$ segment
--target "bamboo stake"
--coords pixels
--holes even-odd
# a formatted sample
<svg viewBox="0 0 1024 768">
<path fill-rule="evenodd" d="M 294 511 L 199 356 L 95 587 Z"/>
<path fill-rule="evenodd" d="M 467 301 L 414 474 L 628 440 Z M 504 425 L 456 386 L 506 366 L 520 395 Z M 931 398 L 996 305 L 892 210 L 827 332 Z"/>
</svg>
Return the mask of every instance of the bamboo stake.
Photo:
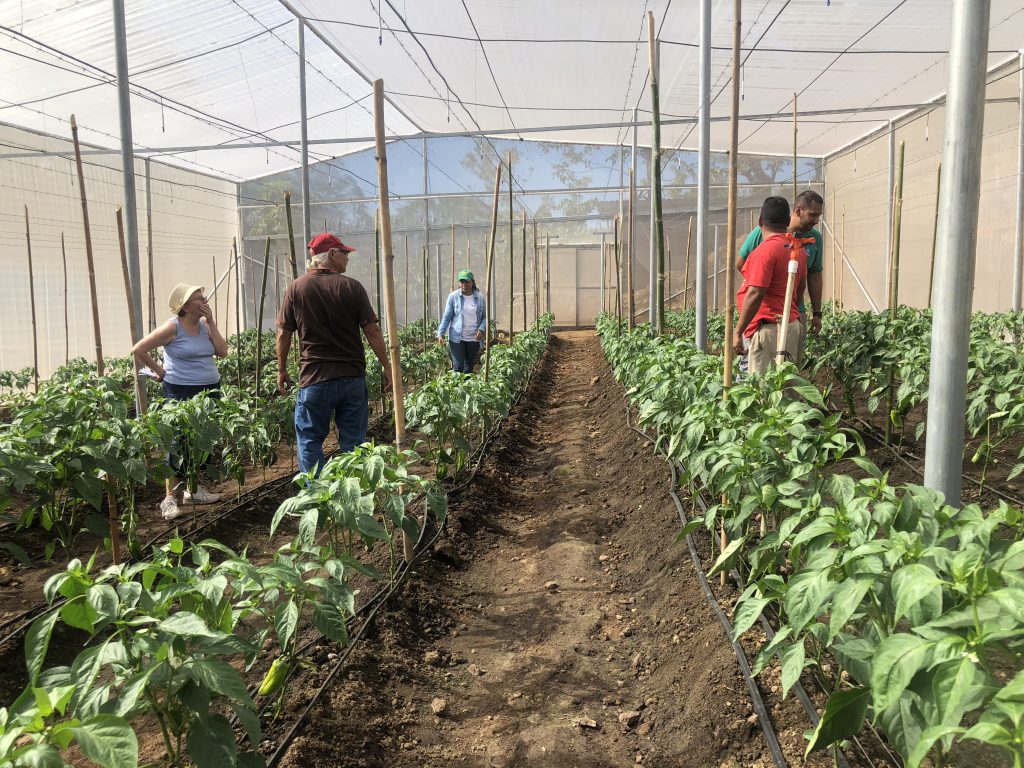
<svg viewBox="0 0 1024 768">
<path fill-rule="evenodd" d="M 69 315 L 68 292 L 68 277 L 69 277 L 64 236 L 63 230 L 61 236 L 61 243 L 64 284 L 64 317 L 65 339 L 65 365 L 69 364 L 69 351 L 70 347 L 69 340 Z"/>
<path fill-rule="evenodd" d="M 429 303 L 429 290 L 428 271 L 429 267 L 428 246 L 424 244 L 422 252 L 422 276 L 423 280 L 422 285 L 422 317 L 423 321 L 422 326 L 422 340 L 423 350 L 425 351 L 427 347 L 427 333 L 426 329 L 427 323 L 427 315 Z"/>
<path fill-rule="evenodd" d="M 635 322 L 635 299 L 633 277 L 634 247 L 634 219 L 635 179 L 631 168 L 628 175 L 629 191 L 627 229 L 628 246 L 626 257 L 626 287 L 628 303 L 627 324 L 629 331 L 633 330 Z"/>
<path fill-rule="evenodd" d="M 235 298 L 236 340 L 237 340 L 236 361 L 237 386 L 241 389 L 242 383 L 242 371 L 243 349 L 241 318 L 241 297 L 242 293 L 241 270 L 236 238 L 233 238 L 232 246 L 234 262 L 236 291 L 235 289 Z"/>
<path fill-rule="evenodd" d="M 938 163 L 936 187 L 936 210 L 933 231 L 929 276 L 928 299 L 927 307 L 931 309 L 932 301 L 932 293 L 934 278 L 934 269 L 937 239 L 937 232 L 939 216 L 939 198 L 941 191 L 941 162 Z"/>
<path fill-rule="evenodd" d="M 544 259 L 544 265 L 543 269 L 544 277 L 544 302 L 546 312 L 553 315 L 550 298 L 550 234 L 545 234 Z"/>
<path fill-rule="evenodd" d="M 112 561 L 114 565 L 119 565 L 121 561 L 120 544 L 120 528 L 119 513 L 116 494 L 116 485 L 114 479 L 110 474 L 106 474 L 105 480 L 107 492 L 108 504 L 108 523 L 111 542 L 111 547 Z"/>
<path fill-rule="evenodd" d="M 522 255 L 521 266 L 522 310 L 523 323 L 522 329 L 525 333 L 528 329 L 526 290 L 526 255 L 527 251 L 526 247 L 527 239 L 527 222 L 526 213 L 524 210 L 522 218 L 522 244 L 521 251 Z"/>
<path fill-rule="evenodd" d="M 279 308 L 280 306 L 282 296 L 281 287 L 281 267 L 279 255 L 275 255 L 274 260 L 275 288 L 275 308 Z"/>
<path fill-rule="evenodd" d="M 683 309 L 686 310 L 688 306 L 689 278 L 689 272 L 691 257 L 692 239 L 693 217 L 691 216 L 688 223 L 686 250 L 686 264 L 684 272 L 684 292 Z"/>
<path fill-rule="evenodd" d="M 672 292 L 672 265 L 670 239 L 666 236 L 665 241 L 665 248 L 667 268 L 666 271 L 666 308 L 671 310 Z M 684 281 L 684 290 L 683 295 L 682 310 L 685 311 L 686 307 L 686 284 Z"/>
<path fill-rule="evenodd" d="M 375 211 L 375 234 L 374 251 L 375 255 L 374 270 L 374 274 L 376 277 L 376 304 L 375 311 L 379 318 L 383 311 L 383 278 L 381 258 L 380 215 L 380 211 L 378 207 Z M 382 416 L 386 411 L 386 394 L 383 387 L 381 387 L 380 396 L 380 406 Z M 380 369 L 383 373 L 383 365 L 380 365 Z"/>
<path fill-rule="evenodd" d="M 396 312 L 397 306 L 394 283 L 392 230 L 390 213 L 384 115 L 384 94 L 383 81 L 379 79 L 373 82 L 374 96 L 374 117 L 376 154 L 378 173 L 378 188 L 384 275 L 386 286 L 384 295 L 394 400 L 395 436 L 395 447 L 401 449 L 405 442 L 404 387 L 400 363 L 400 343 L 398 335 Z M 403 550 L 406 561 L 411 562 L 415 555 L 413 537 L 403 535 Z"/>
<path fill-rule="evenodd" d="M 832 282 L 832 315 L 834 319 L 837 311 L 838 298 L 837 295 L 837 281 L 840 261 L 836 245 L 836 237 L 835 226 L 831 228 L 831 237 L 833 257 Z M 833 188 L 832 204 L 830 211 L 837 211 L 835 200 L 836 192 Z M 830 212 L 829 223 L 833 222 Z"/>
<path fill-rule="evenodd" d="M 620 219 L 617 215 L 614 219 L 614 241 L 613 246 L 614 250 L 615 264 L 616 296 L 616 332 L 621 334 L 622 308 L 621 264 L 620 237 Z"/>
<path fill-rule="evenodd" d="M 153 237 L 152 220 L 152 213 L 151 206 L 147 203 L 147 260 L 148 282 L 147 298 L 148 312 L 148 330 L 152 331 L 156 325 L 155 284 L 154 271 Z M 151 182 L 147 175 L 147 194 L 148 192 L 148 186 Z M 149 159 L 147 158 L 146 163 L 148 168 Z"/>
<path fill-rule="evenodd" d="M 404 308 L 403 317 L 405 325 L 409 325 L 409 295 L 410 267 L 408 241 L 408 237 L 404 237 L 405 268 L 404 295 Z"/>
<path fill-rule="evenodd" d="M 256 357 L 255 366 L 256 380 L 255 391 L 257 399 L 257 410 L 258 408 L 258 399 L 261 395 L 262 349 L 262 325 L 266 293 L 267 280 L 270 256 L 271 239 L 268 235 L 266 242 L 261 286 L 256 319 Z"/>
<path fill-rule="evenodd" d="M 486 258 L 485 273 L 486 302 L 488 317 L 485 339 L 484 381 L 488 381 L 489 375 L 490 340 L 492 335 L 491 317 L 493 319 L 491 287 L 491 274 L 495 245 L 502 166 L 501 162 L 497 163 L 492 209 L 492 223 Z"/>
<path fill-rule="evenodd" d="M 513 197 L 514 193 L 512 167 L 512 153 L 510 149 L 507 156 L 509 192 L 508 198 L 509 210 L 508 241 L 509 275 L 509 286 L 510 290 L 509 303 L 509 325 L 508 332 L 509 344 L 514 338 L 514 305 L 515 301 L 514 284 L 514 224 Z"/>
<path fill-rule="evenodd" d="M 291 205 L 291 196 L 290 192 L 284 192 L 285 209 L 289 247 L 289 257 L 293 280 L 297 279 L 298 275 L 297 262 Z"/>
<path fill-rule="evenodd" d="M 737 199 L 739 108 L 740 57 L 742 22 L 742 0 L 734 0 L 734 10 L 731 111 L 730 122 L 730 145 L 728 175 L 727 250 L 725 288 L 725 337 L 723 347 L 723 399 L 727 399 L 732 384 L 733 352 L 733 308 L 734 294 L 733 289 L 736 257 Z M 723 552 L 728 545 L 723 520 L 721 524 L 720 543 Z M 721 585 L 725 585 L 725 570 L 721 574 Z M 723 494 L 723 505 L 729 501 Z"/>
<path fill-rule="evenodd" d="M 456 266 L 457 253 L 456 252 L 456 228 L 454 222 L 451 225 L 451 291 L 458 287 L 456 276 L 457 271 Z"/>
<path fill-rule="evenodd" d="M 30 294 L 30 303 L 33 351 L 33 368 L 34 390 L 38 394 L 39 381 L 38 341 L 33 266 L 28 208 L 25 204 L 24 209 L 28 267 Z"/>
<path fill-rule="evenodd" d="M 117 206 L 115 214 L 118 234 L 119 248 L 126 299 L 127 299 L 130 330 L 130 336 L 133 346 L 140 340 L 136 332 L 137 327 L 134 303 L 132 297 L 130 278 L 126 250 L 122 206 Z M 135 389 L 136 401 L 139 407 L 137 416 L 141 417 L 146 409 L 146 396 L 145 389 L 137 369 L 133 364 L 133 381 Z"/>
<path fill-rule="evenodd" d="M 839 288 L 840 304 L 840 311 L 843 307 L 842 297 L 844 296 L 843 286 L 845 273 L 845 203 L 841 215 L 841 236 L 840 249 L 842 254 L 840 262 Z"/>
<path fill-rule="evenodd" d="M 539 272 L 538 241 L 537 223 L 534 218 L 533 225 L 533 259 L 532 272 L 534 292 L 534 310 L 535 322 L 539 321 L 540 311 L 540 295 Z"/>
<path fill-rule="evenodd" d="M 898 292 L 900 248 L 901 216 L 903 197 L 903 181 L 905 150 L 905 142 L 901 141 L 900 146 L 897 177 L 894 187 L 894 205 L 892 227 L 892 247 L 890 263 L 890 285 L 889 306 L 890 318 L 894 321 L 898 313 Z M 886 444 L 891 440 L 893 422 L 892 415 L 893 405 L 895 398 L 895 368 L 890 364 L 887 376 L 889 381 L 888 392 L 888 407 L 885 422 L 884 436 Z"/>
<path fill-rule="evenodd" d="M 798 95 L 794 91 L 793 98 L 793 154 L 792 158 L 793 166 L 792 198 L 794 206 L 798 195 L 798 178 L 797 163 L 798 141 L 798 116 L 797 99 Z"/>
<path fill-rule="evenodd" d="M 655 250 L 657 262 L 656 296 L 651 298 L 656 301 L 655 326 L 655 333 L 660 336 L 664 328 L 665 296 L 665 249 L 662 210 L 662 193 L 659 92 L 658 73 L 658 54 L 653 11 L 647 11 L 652 122 L 652 153 L 653 161 L 652 214 L 654 221 Z"/>
<path fill-rule="evenodd" d="M 83 216 L 86 256 L 88 268 L 96 358 L 97 362 L 97 375 L 102 376 L 104 372 L 104 367 L 96 282 L 87 200 L 78 134 L 78 130 L 75 116 L 71 115 L 71 127 L 79 185 Z"/>
<path fill-rule="evenodd" d="M 215 287 L 213 292 L 214 302 L 214 318 L 215 322 L 219 322 L 219 297 L 216 288 L 218 276 L 216 260 L 215 254 L 211 254 L 213 278 L 212 285 Z"/>
</svg>

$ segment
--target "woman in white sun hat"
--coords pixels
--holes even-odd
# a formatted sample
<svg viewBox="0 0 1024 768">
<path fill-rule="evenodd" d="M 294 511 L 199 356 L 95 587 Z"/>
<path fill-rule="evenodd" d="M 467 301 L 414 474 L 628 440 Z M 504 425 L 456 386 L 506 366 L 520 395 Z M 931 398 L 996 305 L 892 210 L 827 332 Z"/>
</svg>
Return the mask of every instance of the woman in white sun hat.
<svg viewBox="0 0 1024 768">
<path fill-rule="evenodd" d="M 161 382 L 164 396 L 176 400 L 187 400 L 205 391 L 212 397 L 219 397 L 220 376 L 213 357 L 225 357 L 228 353 L 228 345 L 218 328 L 202 287 L 178 283 L 172 291 L 169 300 L 169 309 L 175 315 L 134 345 L 133 352 L 137 364 L 148 366 Z M 179 486 L 192 460 L 187 450 L 182 450 L 179 455 L 169 455 L 168 461 L 177 476 L 166 479 L 166 496 L 160 506 L 163 519 L 171 520 L 182 514 L 175 497 L 175 489 Z M 210 493 L 200 485 L 193 490 L 185 489 L 183 496 L 183 504 L 208 504 L 218 501 L 222 496 Z M 151 354 L 157 347 L 163 347 L 164 365 L 157 362 Z"/>
</svg>

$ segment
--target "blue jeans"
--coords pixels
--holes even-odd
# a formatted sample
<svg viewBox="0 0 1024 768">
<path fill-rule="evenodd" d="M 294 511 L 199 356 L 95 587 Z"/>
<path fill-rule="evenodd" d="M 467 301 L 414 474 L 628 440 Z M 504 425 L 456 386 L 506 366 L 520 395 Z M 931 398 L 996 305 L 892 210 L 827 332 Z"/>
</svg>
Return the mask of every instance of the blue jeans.
<svg viewBox="0 0 1024 768">
<path fill-rule="evenodd" d="M 368 427 L 368 391 L 364 377 L 342 377 L 312 384 L 299 390 L 295 411 L 295 421 L 299 471 L 307 472 L 315 468 L 318 474 L 323 464 L 323 443 L 329 433 L 332 414 L 338 430 L 339 447 L 342 452 L 349 451 L 365 441 Z"/>
<path fill-rule="evenodd" d="M 476 341 L 459 341 L 457 342 L 449 341 L 449 345 L 452 362 L 452 370 L 458 372 L 472 374 L 477 355 L 480 347 L 480 342 Z"/>
</svg>

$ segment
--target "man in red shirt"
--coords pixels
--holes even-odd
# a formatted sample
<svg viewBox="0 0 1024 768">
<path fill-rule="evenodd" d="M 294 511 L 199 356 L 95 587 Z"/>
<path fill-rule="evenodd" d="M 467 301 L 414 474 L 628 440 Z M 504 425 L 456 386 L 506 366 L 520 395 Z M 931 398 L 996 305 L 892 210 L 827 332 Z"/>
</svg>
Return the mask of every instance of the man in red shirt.
<svg viewBox="0 0 1024 768">
<path fill-rule="evenodd" d="M 735 350 L 742 355 L 745 347 L 748 352 L 748 368 L 750 373 L 763 373 L 776 362 L 780 321 L 789 322 L 786 344 L 787 359 L 795 362 L 797 358 L 801 326 L 797 299 L 803 295 L 807 272 L 806 255 L 801 247 L 797 254 L 797 269 L 795 287 L 789 307 L 784 307 L 789 265 L 794 248 L 786 236 L 790 221 L 790 206 L 784 197 L 772 196 L 764 200 L 759 221 L 764 238 L 763 243 L 752 252 L 743 265 L 744 282 L 737 295 L 737 306 L 741 309 L 733 340 Z"/>
</svg>

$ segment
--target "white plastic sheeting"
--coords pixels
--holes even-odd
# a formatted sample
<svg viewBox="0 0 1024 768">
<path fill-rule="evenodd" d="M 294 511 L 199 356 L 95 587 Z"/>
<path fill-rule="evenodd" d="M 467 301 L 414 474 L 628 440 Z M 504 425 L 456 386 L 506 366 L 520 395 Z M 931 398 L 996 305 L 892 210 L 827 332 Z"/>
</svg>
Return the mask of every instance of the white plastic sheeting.
<svg viewBox="0 0 1024 768">
<path fill-rule="evenodd" d="M 488 130 L 508 136 L 606 143 L 628 142 L 625 122 L 637 105 L 648 118 L 645 7 L 654 12 L 660 35 L 663 119 L 691 119 L 697 112 L 697 0 L 429 0 L 367 0 L 339 3 L 328 0 L 294 0 L 294 9 L 310 20 L 307 38 L 310 140 L 364 138 L 372 135 L 368 78 L 383 78 L 393 104 L 386 112 L 391 134 Z M 935 98 L 945 90 L 950 3 L 946 0 L 749 0 L 744 3 L 742 114 L 779 116 L 772 120 L 745 120 L 740 133 L 741 152 L 789 154 L 792 150 L 790 115 L 794 91 L 801 110 L 892 109 L 802 119 L 798 145 L 801 155 L 821 156 L 836 150 L 912 105 Z M 298 141 L 297 19 L 279 0 L 135 0 L 126 4 L 134 134 L 138 150 L 271 140 Z M 65 135 L 69 114 L 77 114 L 84 141 L 116 147 L 117 127 L 110 0 L 34 0 L 0 3 L 0 66 L 5 75 L 0 91 L 0 120 Z M 189 164 L 233 178 L 251 178 L 298 165 L 296 147 L 173 153 L 166 162 Z M 732 24 L 732 0 L 718 0 L 713 4 L 712 116 L 727 116 Z M 1012 59 L 1024 35 L 1024 11 L 1019 0 L 992 0 L 989 66 Z M 696 131 L 685 125 L 665 125 L 663 147 L 695 147 Z M 311 161 L 366 147 L 367 143 L 313 145 Z M 712 147 L 725 148 L 728 127 L 721 121 L 712 128 Z M 312 32 L 318 32 L 352 63 L 347 64 Z M 570 127 L 601 123 L 616 124 L 599 130 Z"/>
</svg>

